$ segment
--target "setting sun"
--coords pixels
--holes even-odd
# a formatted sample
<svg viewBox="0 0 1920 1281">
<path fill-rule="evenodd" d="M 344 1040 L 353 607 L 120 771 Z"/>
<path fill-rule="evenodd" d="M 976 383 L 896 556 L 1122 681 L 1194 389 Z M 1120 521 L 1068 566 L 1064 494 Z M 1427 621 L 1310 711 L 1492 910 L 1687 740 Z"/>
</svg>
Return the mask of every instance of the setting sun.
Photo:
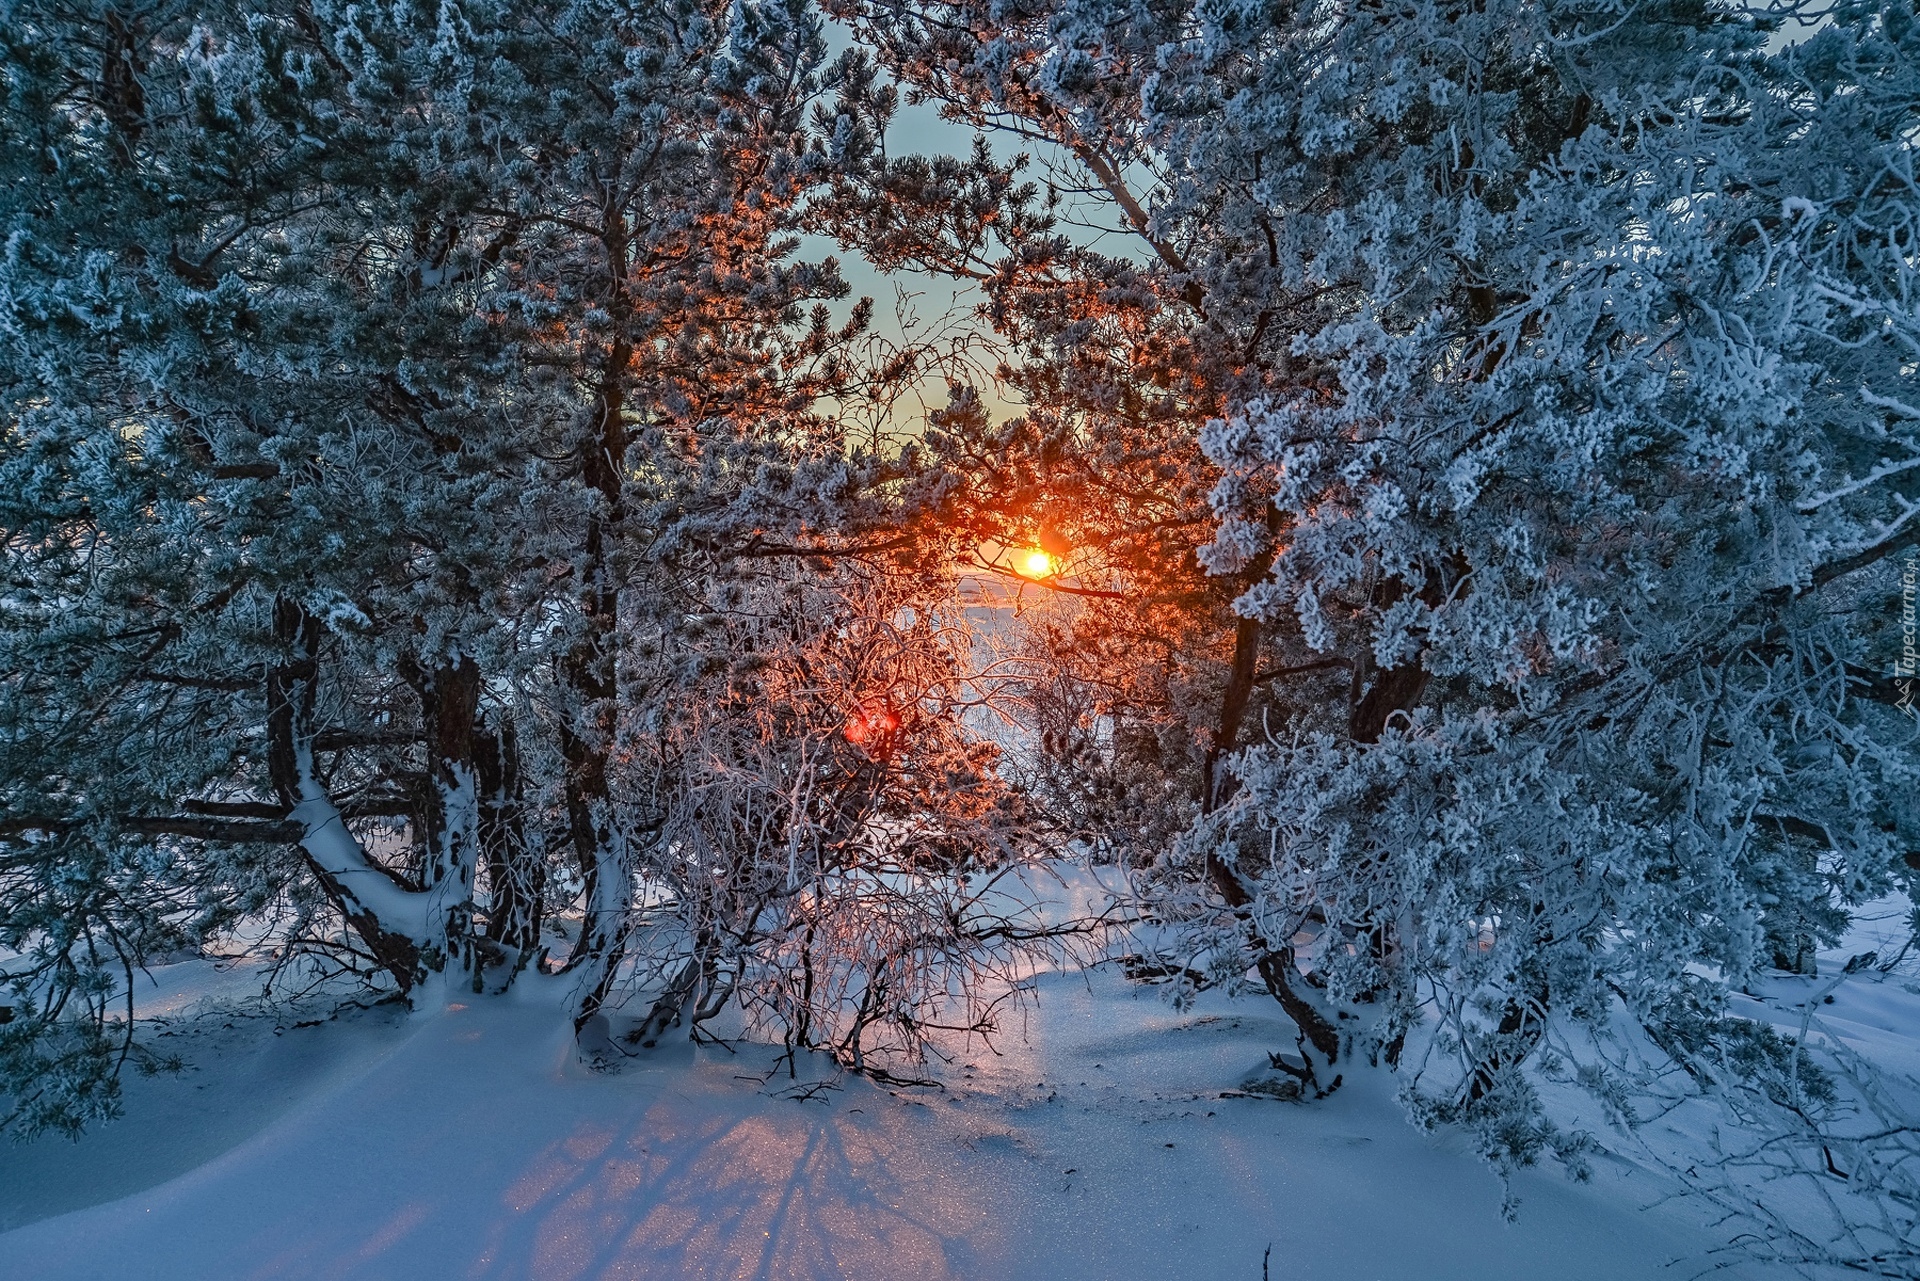
<svg viewBox="0 0 1920 1281">
<path fill-rule="evenodd" d="M 1037 548 L 1021 552 L 1018 556 L 1019 571 L 1023 576 L 1034 579 L 1049 577 L 1055 573 L 1057 569 L 1054 558 L 1045 551 Z"/>
</svg>

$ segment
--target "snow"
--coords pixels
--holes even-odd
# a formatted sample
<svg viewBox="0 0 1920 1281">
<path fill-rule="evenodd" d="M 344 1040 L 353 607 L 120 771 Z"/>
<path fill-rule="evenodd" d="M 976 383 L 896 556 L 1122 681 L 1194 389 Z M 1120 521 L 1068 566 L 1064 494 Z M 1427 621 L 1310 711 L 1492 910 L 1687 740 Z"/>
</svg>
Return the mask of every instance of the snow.
<svg viewBox="0 0 1920 1281">
<path fill-rule="evenodd" d="M 371 911 L 384 927 L 424 944 L 432 940 L 430 894 L 405 889 L 370 860 L 322 786 L 312 776 L 311 761 L 303 751 L 301 762 L 301 803 L 294 807 L 289 817 L 304 828 L 302 844 L 314 861 L 360 906 Z"/>
<path fill-rule="evenodd" d="M 1724 1239 L 1645 1170 L 1605 1160 L 1585 1186 L 1545 1169 L 1521 1174 L 1517 1223 L 1500 1220 L 1500 1184 L 1456 1139 L 1414 1131 L 1371 1073 L 1312 1106 L 1220 1095 L 1292 1037 L 1270 1001 L 1208 994 L 1181 1012 L 1108 969 L 1044 975 L 1028 1017 L 990 1051 L 978 1049 L 938 1068 L 946 1089 L 885 1089 L 861 1079 L 790 1081 L 764 1045 L 727 1050 L 671 1042 L 611 1076 L 580 1067 L 550 993 L 455 1002 L 429 1015 L 378 1009 L 298 1028 L 285 1014 L 223 1015 L 210 991 L 255 979 L 190 962 L 156 973 L 194 1067 L 185 1075 L 131 1083 L 128 1116 L 71 1145 L 56 1139 L 0 1151 L 0 1226 L 0 1278 L 24 1278 L 748 1278 L 1257 1278 L 1269 1246 L 1273 1278 L 1648 1278 L 1692 1275 Z M 1777 1274 L 1734 1265 L 1721 1275 L 1762 1278 Z"/>
</svg>

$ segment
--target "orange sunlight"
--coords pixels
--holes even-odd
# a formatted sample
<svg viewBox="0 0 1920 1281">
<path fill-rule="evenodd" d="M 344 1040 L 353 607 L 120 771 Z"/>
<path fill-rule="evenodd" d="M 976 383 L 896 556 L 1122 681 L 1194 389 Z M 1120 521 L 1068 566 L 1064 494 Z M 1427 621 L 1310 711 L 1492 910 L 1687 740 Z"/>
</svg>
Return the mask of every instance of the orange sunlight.
<svg viewBox="0 0 1920 1281">
<path fill-rule="evenodd" d="M 1039 579 L 1053 576 L 1057 571 L 1057 565 L 1053 556 L 1043 550 L 1035 548 L 1020 552 L 1017 556 L 1018 572 L 1024 577 L 1031 579 Z"/>
</svg>

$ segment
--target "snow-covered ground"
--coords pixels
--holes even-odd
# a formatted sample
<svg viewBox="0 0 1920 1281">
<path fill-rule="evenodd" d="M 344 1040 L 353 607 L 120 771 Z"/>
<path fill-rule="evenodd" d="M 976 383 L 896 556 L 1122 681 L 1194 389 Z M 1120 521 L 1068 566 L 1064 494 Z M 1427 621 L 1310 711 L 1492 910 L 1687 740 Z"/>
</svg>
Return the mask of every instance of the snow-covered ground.
<svg viewBox="0 0 1920 1281">
<path fill-rule="evenodd" d="M 1035 1001 L 999 1043 L 934 1067 L 945 1088 L 886 1089 L 862 1079 L 788 1078 L 769 1047 L 666 1044 L 611 1076 L 578 1065 L 562 1015 L 541 993 L 457 1002 L 433 1014 L 258 1004 L 259 970 L 192 961 L 156 969 L 139 996 L 142 1011 L 190 1065 L 181 1075 L 129 1080 L 127 1115 L 73 1143 L 56 1138 L 0 1149 L 0 1279 L 451 1278 L 949 1278 L 1117 1281 L 1124 1278 L 1515 1279 L 1785 1277 L 1723 1249 L 1732 1232 L 1657 1174 L 1623 1157 L 1601 1157 L 1585 1185 L 1545 1167 L 1517 1178 L 1518 1220 L 1502 1221 L 1500 1182 L 1453 1137 L 1411 1129 L 1378 1074 L 1350 1073 L 1344 1089 L 1311 1106 L 1223 1094 L 1293 1037 L 1270 1001 L 1208 993 L 1182 1012 L 1108 967 L 1043 973 Z M 1758 995 L 1753 1012 L 1790 1026 L 1810 997 L 1829 1026 L 1894 1071 L 1920 1069 L 1920 990 L 1909 965 L 1839 977 L 1844 951 L 1821 958 L 1828 980 L 1779 979 Z M 1895 938 L 1901 922 L 1890 910 L 1878 933 Z"/>
<path fill-rule="evenodd" d="M 663 1048 L 611 1077 L 577 1067 L 563 1025 L 545 1002 L 477 1001 L 414 1017 L 379 1009 L 299 1028 L 291 1016 L 207 1014 L 208 967 L 190 963 L 157 972 L 189 1072 L 131 1084 L 128 1115 L 74 1145 L 54 1138 L 0 1153 L 0 1277 L 11 1278 L 875 1278 L 1261 1278 L 1419 1278 L 1657 1278 L 1693 1276 L 1723 1237 L 1647 1172 L 1604 1160 L 1592 1184 L 1575 1185 L 1549 1169 L 1523 1175 L 1517 1223 L 1502 1222 L 1498 1181 L 1457 1143 L 1411 1130 L 1377 1081 L 1362 1078 L 1315 1106 L 1217 1096 L 1291 1037 L 1262 1000 L 1212 998 L 1180 1013 L 1110 971 L 1048 975 L 1023 1032 L 942 1070 L 947 1089 L 891 1091 L 854 1079 L 801 1098 L 764 1049 Z M 1760 1268 L 1735 1266 L 1722 1275 L 1764 1277 Z"/>
</svg>

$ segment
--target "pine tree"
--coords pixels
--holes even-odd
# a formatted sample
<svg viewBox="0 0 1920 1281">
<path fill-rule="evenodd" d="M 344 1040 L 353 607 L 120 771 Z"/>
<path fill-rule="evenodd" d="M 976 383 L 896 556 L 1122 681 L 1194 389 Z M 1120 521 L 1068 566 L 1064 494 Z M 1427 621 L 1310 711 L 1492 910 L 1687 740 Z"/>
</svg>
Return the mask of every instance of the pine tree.
<svg viewBox="0 0 1920 1281">
<path fill-rule="evenodd" d="M 728 646 L 759 627 L 776 661 L 855 643 L 846 630 L 868 607 L 921 610 L 895 650 L 948 652 L 933 615 L 945 561 L 939 548 L 888 535 L 911 487 L 911 466 L 846 408 L 885 397 L 913 373 L 861 356 L 867 304 L 836 326 L 823 305 L 847 292 L 832 264 L 795 261 L 793 236 L 804 202 L 834 171 L 828 143 L 808 114 L 827 72 L 818 21 L 802 4 L 16 7 L 7 14 L 4 450 L 8 591 L 0 617 L 5 944 L 16 1018 L 1 1032 L 6 1089 L 25 1128 L 73 1128 L 111 1108 L 134 1011 L 109 1018 L 134 970 L 157 953 L 281 912 L 288 945 L 314 939 L 417 1004 L 549 978 L 593 1047 L 607 1048 L 607 999 L 638 978 L 625 960 L 645 901 L 712 881 L 689 875 L 676 842 L 708 759 L 689 750 L 714 737 L 766 744 L 762 707 L 729 693 L 766 656 Z M 923 781 L 983 764 L 952 690 L 920 711 L 915 753 L 864 753 L 843 732 L 874 691 L 826 685 L 790 712 L 774 743 L 835 742 L 860 767 L 838 784 L 846 814 L 793 813 L 800 827 L 771 843 L 763 832 L 724 831 L 725 895 L 745 896 L 816 822 L 832 831 L 843 872 L 873 852 L 874 798 L 898 792 L 911 760 L 926 774 L 904 818 L 966 842 Z M 731 923 L 725 960 L 777 989 L 790 939 L 761 920 Z M 583 925 L 554 962 L 543 917 L 580 911 Z M 810 620 L 779 636 L 764 620 L 807 600 Z M 874 1005 L 866 1021 L 898 1021 L 917 1006 Z M 713 940 L 695 943 L 701 974 L 719 971 Z"/>
<path fill-rule="evenodd" d="M 990 319 L 1019 345 L 1013 381 L 1050 391 L 994 437 L 1034 489 L 1165 463 L 1149 531 L 1184 525 L 1182 497 L 1204 476 L 1215 527 L 1197 557 L 1231 598 L 1231 633 L 1191 595 L 1169 607 L 1212 644 L 1212 724 L 1169 701 L 1147 710 L 1149 727 L 1215 767 L 1182 787 L 1202 815 L 1173 851 L 1137 847 L 1143 903 L 1199 966 L 1230 982 L 1253 969 L 1299 1025 L 1300 1043 L 1276 1061 L 1322 1091 L 1356 1055 L 1398 1062 L 1419 1027 L 1417 1115 L 1472 1124 L 1493 1157 L 1526 1162 L 1556 1142 L 1529 1084 L 1555 1027 L 1603 1037 L 1636 1025 L 1698 1072 L 1770 1073 L 1783 1061 L 1727 1012 L 1727 994 L 1762 967 L 1807 968 L 1857 904 L 1913 882 L 1911 705 L 1898 681 L 1899 558 L 1913 554 L 1913 25 L 1907 7 L 1844 9 L 1803 45 L 1768 52 L 1779 14 L 1711 4 L 1116 5 L 1068 0 L 1019 8 L 884 0 L 842 6 L 899 81 L 955 117 L 1047 149 L 1137 242 L 1113 259 L 1019 230 L 985 275 Z M 1152 554 L 1116 556 L 1091 632 L 1117 652 L 1164 577 Z M 1127 716 L 1148 662 L 1102 664 L 1081 723 Z M 1117 778 L 1150 757 L 1114 728 L 1084 770 Z M 912 209 L 933 205 L 895 163 L 867 185 Z M 1089 544 L 1111 543 L 1122 505 L 1082 503 Z M 1124 444 L 1152 404 L 1151 453 Z M 1184 658 L 1169 642 L 1153 658 L 1171 673 Z"/>
</svg>

